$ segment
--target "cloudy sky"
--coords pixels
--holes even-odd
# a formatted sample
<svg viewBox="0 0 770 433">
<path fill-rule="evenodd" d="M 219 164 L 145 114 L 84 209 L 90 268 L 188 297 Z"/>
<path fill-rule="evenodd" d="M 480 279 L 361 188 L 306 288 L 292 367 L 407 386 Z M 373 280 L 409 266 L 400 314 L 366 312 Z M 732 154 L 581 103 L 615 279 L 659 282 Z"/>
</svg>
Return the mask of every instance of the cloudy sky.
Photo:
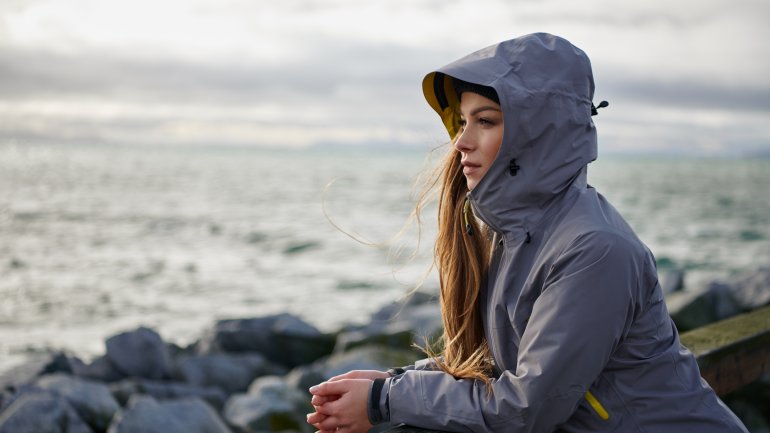
<svg viewBox="0 0 770 433">
<path fill-rule="evenodd" d="M 611 101 L 596 119 L 602 148 L 609 152 L 714 155 L 770 154 L 770 44 L 770 3 L 766 0 L 655 0 L 628 2 L 609 0 L 522 0 L 518 1 L 428 0 L 1 0 L 0 5 L 0 142 L 117 143 L 160 145 L 194 144 L 296 147 L 329 144 L 434 146 L 446 138 L 438 120 L 422 99 L 420 81 L 427 72 L 479 48 L 525 33 L 545 31 L 564 36 L 589 54 L 594 67 L 598 100 Z"/>
</svg>

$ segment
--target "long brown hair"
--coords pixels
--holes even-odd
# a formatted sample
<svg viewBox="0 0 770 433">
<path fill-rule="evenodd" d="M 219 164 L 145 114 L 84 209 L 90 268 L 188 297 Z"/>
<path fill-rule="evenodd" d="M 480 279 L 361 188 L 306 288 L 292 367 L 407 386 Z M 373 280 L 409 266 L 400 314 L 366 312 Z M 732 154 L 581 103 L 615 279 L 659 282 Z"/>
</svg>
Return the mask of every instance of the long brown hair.
<svg viewBox="0 0 770 433">
<path fill-rule="evenodd" d="M 462 169 L 460 152 L 450 142 L 450 148 L 439 168 L 433 174 L 421 195 L 415 210 L 418 214 L 430 190 L 438 186 L 438 232 L 434 250 L 436 266 L 439 274 L 441 311 L 444 328 L 438 348 L 426 347 L 422 349 L 434 359 L 439 368 L 455 377 L 478 379 L 490 385 L 491 364 L 489 348 L 485 337 L 479 309 L 479 298 L 488 268 L 490 252 L 490 231 L 480 224 L 465 205 L 468 189 Z M 467 231 L 466 224 L 471 225 Z"/>
</svg>

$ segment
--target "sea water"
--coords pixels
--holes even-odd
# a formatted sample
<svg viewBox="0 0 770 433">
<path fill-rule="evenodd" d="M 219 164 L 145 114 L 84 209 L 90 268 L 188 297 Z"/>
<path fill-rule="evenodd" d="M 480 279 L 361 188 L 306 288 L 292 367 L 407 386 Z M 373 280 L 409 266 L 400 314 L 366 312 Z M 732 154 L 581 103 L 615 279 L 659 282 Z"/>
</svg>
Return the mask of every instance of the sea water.
<svg viewBox="0 0 770 433">
<path fill-rule="evenodd" d="M 406 149 L 324 148 L 279 151 L 255 148 L 0 144 L 0 372 L 38 352 L 65 348 L 86 359 L 104 352 L 104 337 L 142 325 L 157 329 L 164 339 L 183 345 L 191 342 L 218 319 L 292 312 L 325 331 L 364 321 L 377 308 L 398 298 L 424 280 L 424 289 L 436 290 L 436 275 L 430 272 L 432 238 L 435 233 L 435 206 L 424 212 L 420 247 L 416 225 L 409 225 L 401 238 L 388 242 L 403 226 L 414 206 L 414 183 L 426 167 L 426 152 Z M 770 160 L 607 157 L 590 165 L 589 181 L 615 205 L 656 255 L 660 271 L 685 270 L 687 288 L 770 263 Z"/>
</svg>

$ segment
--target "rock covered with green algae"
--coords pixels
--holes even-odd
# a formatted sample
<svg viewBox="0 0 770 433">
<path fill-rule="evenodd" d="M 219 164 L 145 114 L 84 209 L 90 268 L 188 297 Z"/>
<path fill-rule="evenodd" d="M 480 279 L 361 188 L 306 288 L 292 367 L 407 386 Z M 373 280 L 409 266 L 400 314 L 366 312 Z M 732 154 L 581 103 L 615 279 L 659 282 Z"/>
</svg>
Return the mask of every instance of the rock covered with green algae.
<svg viewBox="0 0 770 433">
<path fill-rule="evenodd" d="M 284 378 L 276 376 L 265 376 L 255 381 L 249 388 L 248 393 L 232 395 L 224 406 L 223 414 L 228 423 L 239 431 L 248 432 L 267 432 L 296 431 L 309 433 L 314 430 L 305 420 L 304 414 L 311 412 L 312 408 L 309 402 L 309 395 L 290 385 Z"/>
<path fill-rule="evenodd" d="M 770 306 L 749 313 L 705 326 L 685 333 L 681 335 L 681 342 L 699 358 L 717 350 L 727 350 L 731 347 L 743 345 L 747 336 L 757 335 L 761 333 L 767 333 L 770 328 Z"/>
</svg>

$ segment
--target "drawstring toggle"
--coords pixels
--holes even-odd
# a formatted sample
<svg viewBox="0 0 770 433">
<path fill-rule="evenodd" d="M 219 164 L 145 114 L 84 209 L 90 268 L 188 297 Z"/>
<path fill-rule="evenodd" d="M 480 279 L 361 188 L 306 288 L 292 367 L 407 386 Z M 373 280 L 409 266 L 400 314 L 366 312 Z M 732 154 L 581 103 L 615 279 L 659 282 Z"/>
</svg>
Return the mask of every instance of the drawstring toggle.
<svg viewBox="0 0 770 433">
<path fill-rule="evenodd" d="M 607 107 L 609 105 L 607 101 L 601 101 L 598 106 L 594 106 L 593 102 L 591 105 L 591 116 L 594 116 L 598 114 L 598 109 L 601 108 Z"/>
<path fill-rule="evenodd" d="M 473 230 L 472 227 L 470 223 L 469 213 L 471 208 L 471 204 L 469 199 L 466 196 L 463 209 L 463 213 L 466 233 L 470 236 L 474 235 L 473 234 Z"/>
</svg>

